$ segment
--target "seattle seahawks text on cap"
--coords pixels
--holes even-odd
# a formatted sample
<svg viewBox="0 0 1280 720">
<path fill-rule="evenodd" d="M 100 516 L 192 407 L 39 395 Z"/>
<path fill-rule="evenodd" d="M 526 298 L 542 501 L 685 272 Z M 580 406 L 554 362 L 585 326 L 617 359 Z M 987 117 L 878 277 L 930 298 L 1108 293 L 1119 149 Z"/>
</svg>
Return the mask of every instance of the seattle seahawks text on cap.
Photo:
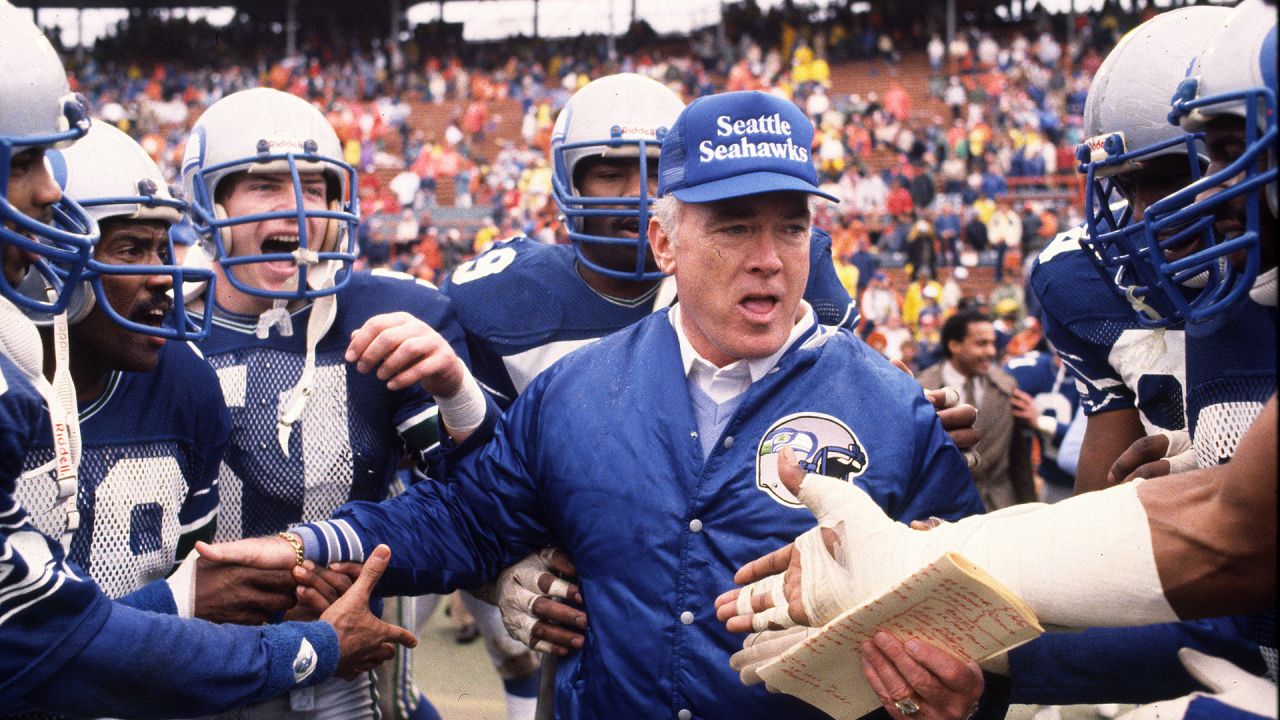
<svg viewBox="0 0 1280 720">
<path fill-rule="evenodd" d="M 659 163 L 659 197 L 671 193 L 683 202 L 702 203 L 775 191 L 796 191 L 819 195 L 833 201 L 838 199 L 818 189 L 816 171 L 811 156 L 814 129 L 812 123 L 794 103 L 770 94 L 744 91 L 724 93 L 699 98 L 686 107 L 663 139 Z"/>
</svg>

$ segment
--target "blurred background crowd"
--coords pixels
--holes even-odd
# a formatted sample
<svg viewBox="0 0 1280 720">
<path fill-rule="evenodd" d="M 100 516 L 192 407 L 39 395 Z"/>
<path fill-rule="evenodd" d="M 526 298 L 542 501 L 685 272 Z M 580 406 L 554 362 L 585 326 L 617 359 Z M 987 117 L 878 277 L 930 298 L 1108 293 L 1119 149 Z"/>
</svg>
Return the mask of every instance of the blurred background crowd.
<svg viewBox="0 0 1280 720">
<path fill-rule="evenodd" d="M 599 35 L 562 39 L 521 37 L 495 42 L 464 41 L 427 23 L 402 32 L 396 40 L 302 27 L 292 54 L 281 43 L 280 29 L 239 15 L 224 27 L 158 13 L 136 12 L 89 48 L 67 54 L 74 89 L 88 96 L 95 113 L 136 137 L 171 177 L 177 177 L 186 133 L 203 109 L 227 93 L 262 84 L 306 97 L 326 113 L 344 143 L 345 159 L 360 170 L 362 262 L 368 267 L 388 267 L 437 282 L 452 268 L 501 239 L 522 233 L 547 243 L 566 241 L 550 196 L 549 138 L 556 113 L 571 93 L 593 78 L 618 71 L 640 72 L 670 85 L 687 100 L 721 90 L 758 89 L 791 98 L 817 125 L 813 151 L 824 183 L 842 202 L 822 206 L 815 223 L 831 235 L 837 270 L 850 293 L 860 299 L 864 336 L 885 354 L 920 370 L 938 361 L 938 327 L 957 307 L 974 306 L 996 316 L 1001 349 L 1034 322 L 1037 310 L 1023 288 L 1024 269 L 1055 234 L 1080 222 L 1082 195 L 1074 158 L 1090 76 L 1122 33 L 1156 12 L 1145 4 L 1108 2 L 1092 13 L 1050 15 L 1036 6 L 1014 21 L 992 17 L 961 16 L 953 42 L 945 43 L 936 13 L 781 5 L 765 12 L 750 1 L 726 4 L 723 25 L 663 38 L 640 20 L 619 38 Z"/>
</svg>

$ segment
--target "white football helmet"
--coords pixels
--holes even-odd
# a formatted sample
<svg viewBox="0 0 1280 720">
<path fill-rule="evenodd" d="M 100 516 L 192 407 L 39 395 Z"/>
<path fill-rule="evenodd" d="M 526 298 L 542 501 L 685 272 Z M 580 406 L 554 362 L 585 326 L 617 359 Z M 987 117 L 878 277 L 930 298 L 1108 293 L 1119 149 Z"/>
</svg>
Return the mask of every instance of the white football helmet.
<svg viewBox="0 0 1280 720">
<path fill-rule="evenodd" d="M 1186 182 L 1197 180 L 1208 161 L 1201 138 L 1168 123 L 1168 97 L 1205 44 L 1204 28 L 1219 26 L 1232 11 L 1225 7 L 1194 6 L 1161 13 L 1128 32 L 1107 56 L 1092 80 L 1084 111 L 1085 141 L 1076 149 L 1081 172 L 1087 176 L 1085 215 L 1089 235 L 1081 240 L 1084 248 L 1113 288 L 1123 296 L 1133 292 L 1136 306 L 1151 309 L 1138 317 L 1144 324 L 1157 326 L 1169 323 L 1169 309 L 1145 304 L 1150 278 L 1132 261 L 1144 252 L 1145 223 L 1132 220 L 1133 209 L 1129 203 L 1114 204 L 1118 184 L 1127 182 L 1126 175 L 1139 171 L 1154 158 L 1173 156 L 1186 158 Z"/>
<path fill-rule="evenodd" d="M 348 283 L 355 258 L 356 229 L 359 219 L 356 169 L 343 161 L 342 147 L 336 134 L 321 112 L 302 98 L 269 88 L 257 88 L 229 94 L 209 107 L 198 120 L 187 140 L 182 167 L 183 186 L 197 230 L 215 245 L 214 259 L 221 265 L 229 282 L 241 292 L 261 297 L 281 299 L 309 299 L 337 292 Z M 231 218 L 217 201 L 219 185 L 229 177 L 239 173 L 284 173 L 292 176 L 296 208 Z M 297 222 L 298 246 L 290 251 L 233 256 L 231 226 L 275 219 L 293 219 Z M 297 285 L 290 290 L 267 290 L 243 283 L 235 274 L 235 268 L 246 263 L 294 261 L 298 269 Z M 328 186 L 328 208 L 322 211 L 305 208 L 299 173 L 323 172 Z M 321 238 L 309 237 L 307 219 L 322 218 L 328 222 Z"/>
<path fill-rule="evenodd" d="M 637 74 L 623 73 L 599 78 L 582 87 L 572 96 L 558 115 L 551 138 L 552 184 L 553 195 L 580 263 L 603 275 L 632 280 L 651 280 L 663 277 L 660 272 L 647 270 L 648 245 L 647 230 L 652 199 L 648 188 L 649 160 L 658 158 L 663 136 L 685 106 L 673 91 L 656 81 Z M 576 186 L 575 170 L 581 161 L 591 157 L 635 157 L 641 172 L 640 197 L 583 197 Z M 612 237 L 585 233 L 583 220 L 588 217 L 635 217 L 638 223 L 638 238 Z M 584 245 L 629 246 L 635 249 L 635 266 L 625 269 L 608 267 L 592 261 L 582 253 Z"/>
<path fill-rule="evenodd" d="M 25 311 L 40 313 L 61 313 L 73 295 L 64 289 L 74 288 L 88 261 L 98 237 L 98 227 L 82 208 L 64 198 L 52 206 L 49 218 L 32 217 L 18 210 L 8 200 L 12 157 L 33 147 L 61 147 L 84 135 L 91 123 L 81 98 L 71 93 L 63 66 L 54 49 L 26 13 L 0 0 L 0 26 L 6 29 L 0 46 L 0 252 L 9 244 L 39 257 L 16 288 L 0 273 L 0 293 Z"/>
<path fill-rule="evenodd" d="M 63 184 L 66 195 L 80 204 L 99 223 L 107 219 L 154 220 L 168 224 L 171 228 L 181 222 L 187 209 L 187 203 L 174 197 L 156 163 L 137 142 L 110 124 L 94 122 L 86 136 L 67 149 L 50 151 L 48 157 L 55 174 Z M 207 335 L 212 316 L 212 303 L 205 301 L 200 316 L 187 315 L 188 285 L 202 287 L 207 300 L 213 286 L 213 272 L 207 269 L 185 268 L 173 262 L 173 242 L 170 238 L 163 263 L 150 265 L 104 263 L 92 257 L 82 277 L 83 289 L 68 308 L 69 322 L 77 322 L 85 317 L 97 300 L 112 320 L 131 331 L 178 340 L 199 340 Z M 109 302 L 101 284 L 102 275 L 168 275 L 172 282 L 172 316 L 166 325 L 157 326 L 122 316 Z"/>
</svg>

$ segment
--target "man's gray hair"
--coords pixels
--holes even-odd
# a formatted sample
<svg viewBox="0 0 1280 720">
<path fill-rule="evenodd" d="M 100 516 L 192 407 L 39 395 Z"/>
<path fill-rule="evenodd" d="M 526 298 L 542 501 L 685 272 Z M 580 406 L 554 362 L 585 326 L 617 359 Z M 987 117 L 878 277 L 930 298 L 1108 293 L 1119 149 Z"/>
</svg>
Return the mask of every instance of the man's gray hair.
<svg viewBox="0 0 1280 720">
<path fill-rule="evenodd" d="M 677 242 L 678 232 L 681 221 L 683 217 L 684 203 L 673 195 L 666 195 L 655 200 L 651 208 L 651 216 L 656 219 L 664 231 L 671 239 L 673 247 Z M 808 199 L 808 207 L 811 219 L 820 204 L 828 201 L 815 195 L 810 195 Z"/>
<path fill-rule="evenodd" d="M 679 227 L 683 214 L 683 202 L 673 195 L 666 195 L 655 200 L 651 208 L 651 214 L 656 220 L 671 240 L 673 245 L 675 244 Z"/>
</svg>

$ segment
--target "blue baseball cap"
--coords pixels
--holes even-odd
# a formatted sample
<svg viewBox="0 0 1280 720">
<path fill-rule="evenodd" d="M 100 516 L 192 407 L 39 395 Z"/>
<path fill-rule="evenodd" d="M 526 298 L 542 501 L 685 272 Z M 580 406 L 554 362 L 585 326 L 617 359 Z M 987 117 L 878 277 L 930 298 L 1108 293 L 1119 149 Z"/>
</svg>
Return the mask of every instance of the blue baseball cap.
<svg viewBox="0 0 1280 720">
<path fill-rule="evenodd" d="M 821 196 L 835 202 L 839 199 L 819 189 L 811 151 L 814 129 L 810 121 L 793 102 L 762 92 L 745 91 L 723 93 L 699 98 L 686 107 L 663 138 L 659 163 L 658 196 L 673 195 L 683 202 L 703 203 L 776 191 L 797 191 Z"/>
</svg>

